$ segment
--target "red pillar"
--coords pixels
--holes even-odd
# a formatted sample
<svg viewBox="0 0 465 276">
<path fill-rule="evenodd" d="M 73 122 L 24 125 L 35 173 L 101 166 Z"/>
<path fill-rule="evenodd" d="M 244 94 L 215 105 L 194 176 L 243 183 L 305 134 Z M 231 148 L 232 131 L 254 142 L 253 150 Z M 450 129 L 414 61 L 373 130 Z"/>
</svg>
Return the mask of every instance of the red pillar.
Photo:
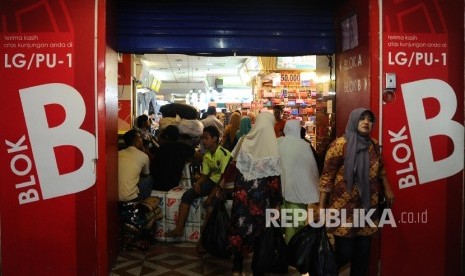
<svg viewBox="0 0 465 276">
<path fill-rule="evenodd" d="M 115 181 L 116 163 L 116 124 L 112 124 L 112 118 L 116 118 L 117 90 L 117 81 L 115 76 L 111 87 L 111 66 L 113 58 L 116 69 L 116 54 L 106 45 L 106 1 L 7 1 L 0 12 L 1 50 L 0 74 L 2 78 L 1 108 L 0 161 L 1 171 L 0 200 L 2 275 L 108 275 L 108 253 L 113 247 L 107 233 L 118 231 L 112 229 L 115 220 L 107 217 L 116 211 Z"/>
<path fill-rule="evenodd" d="M 337 136 L 343 135 L 348 115 L 354 107 L 370 107 L 378 115 L 376 126 L 379 130 L 379 138 L 383 147 L 383 157 L 389 180 L 396 195 L 396 203 L 392 210 L 393 223 L 382 228 L 381 241 L 375 240 L 372 262 L 372 275 L 376 275 L 379 261 L 381 275 L 459 275 L 461 262 L 461 235 L 463 231 L 463 193 L 464 135 L 463 131 L 464 111 L 464 34 L 463 1 L 403 0 L 351 0 L 338 8 L 336 19 L 337 29 L 336 75 L 337 83 Z M 387 72 L 395 75 L 396 86 L 389 91 L 385 81 Z M 386 102 L 380 101 L 384 93 L 390 93 L 396 97 Z M 345 31 L 348 36 L 343 40 Z"/>
</svg>

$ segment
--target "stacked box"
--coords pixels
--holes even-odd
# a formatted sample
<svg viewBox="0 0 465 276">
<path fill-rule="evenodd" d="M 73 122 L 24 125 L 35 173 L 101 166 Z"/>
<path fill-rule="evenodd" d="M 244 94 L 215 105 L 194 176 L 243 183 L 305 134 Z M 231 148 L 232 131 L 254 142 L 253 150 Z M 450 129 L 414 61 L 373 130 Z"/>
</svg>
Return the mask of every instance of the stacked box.
<svg viewBox="0 0 465 276">
<path fill-rule="evenodd" d="M 174 242 L 185 241 L 192 242 L 196 242 L 200 239 L 201 229 L 206 211 L 204 204 L 206 197 L 196 199 L 191 206 L 186 222 L 184 234 L 182 237 L 170 238 L 166 237 L 166 233 L 174 229 L 178 218 L 179 204 L 180 206 L 182 196 L 187 189 L 184 187 L 176 187 L 167 192 L 161 191 L 152 191 L 151 195 L 160 198 L 160 202 L 159 207 L 163 214 L 163 220 L 156 221 L 155 232 L 155 240 L 159 241 Z M 229 206 L 227 202 L 225 206 Z"/>
<path fill-rule="evenodd" d="M 164 219 L 160 221 L 156 221 L 154 238 L 155 238 L 156 241 L 166 241 L 166 220 Z"/>
<path fill-rule="evenodd" d="M 187 189 L 185 188 L 180 187 L 176 187 L 167 192 L 166 197 L 165 203 L 166 205 L 166 214 L 165 219 L 173 221 L 177 221 L 178 212 L 181 201 L 182 196 Z"/>
<path fill-rule="evenodd" d="M 198 242 L 200 238 L 201 232 L 201 223 L 199 222 L 187 222 L 185 228 L 185 241 L 190 242 Z"/>
</svg>

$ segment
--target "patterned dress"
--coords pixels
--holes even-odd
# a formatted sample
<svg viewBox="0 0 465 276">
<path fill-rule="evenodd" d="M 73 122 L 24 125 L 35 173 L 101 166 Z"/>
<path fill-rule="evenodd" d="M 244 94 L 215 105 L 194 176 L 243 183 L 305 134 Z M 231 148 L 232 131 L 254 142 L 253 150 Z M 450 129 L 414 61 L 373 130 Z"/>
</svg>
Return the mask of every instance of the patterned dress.
<svg viewBox="0 0 465 276">
<path fill-rule="evenodd" d="M 345 137 L 340 137 L 331 143 L 326 155 L 324 168 L 320 180 L 320 191 L 328 192 L 329 202 L 328 208 L 339 210 L 345 209 L 347 213 L 346 218 L 347 223 L 354 223 L 354 209 L 363 209 L 361 200 L 357 186 L 352 184 L 352 191 L 347 191 L 347 187 L 344 178 L 344 156 L 346 141 Z M 378 194 L 381 189 L 381 185 L 378 180 L 378 176 L 383 176 L 385 173 L 381 157 L 375 147 L 376 143 L 374 140 L 368 150 L 370 162 L 369 178 L 370 188 L 370 208 L 377 209 L 378 203 Z M 346 227 L 342 226 L 336 227 L 327 227 L 328 233 L 343 237 L 364 236 L 369 236 L 375 234 L 379 228 L 371 227 L 368 224 L 363 227 Z M 375 211 L 370 219 L 378 226 L 379 218 L 379 213 Z"/>
<path fill-rule="evenodd" d="M 241 252 L 245 254 L 253 251 L 253 247 L 257 238 L 265 229 L 265 209 L 278 207 L 282 202 L 282 196 L 280 180 L 280 176 L 272 176 L 246 181 L 241 173 L 239 173 L 234 189 L 233 200 L 233 204 L 231 214 L 231 228 L 229 240 L 230 248 L 231 252 Z"/>
</svg>

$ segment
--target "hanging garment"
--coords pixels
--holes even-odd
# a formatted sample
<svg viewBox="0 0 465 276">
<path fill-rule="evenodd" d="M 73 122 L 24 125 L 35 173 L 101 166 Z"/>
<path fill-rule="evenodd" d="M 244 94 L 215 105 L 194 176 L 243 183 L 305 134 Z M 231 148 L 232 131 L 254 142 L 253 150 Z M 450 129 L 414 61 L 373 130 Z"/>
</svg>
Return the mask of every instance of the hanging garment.
<svg viewBox="0 0 465 276">
<path fill-rule="evenodd" d="M 150 103 L 153 107 L 155 111 L 156 107 L 156 96 L 155 92 L 151 91 L 146 91 L 148 92 L 137 92 L 137 104 L 138 102 L 137 110 L 137 114 L 138 116 L 144 114 L 145 111 L 148 115 Z"/>
</svg>

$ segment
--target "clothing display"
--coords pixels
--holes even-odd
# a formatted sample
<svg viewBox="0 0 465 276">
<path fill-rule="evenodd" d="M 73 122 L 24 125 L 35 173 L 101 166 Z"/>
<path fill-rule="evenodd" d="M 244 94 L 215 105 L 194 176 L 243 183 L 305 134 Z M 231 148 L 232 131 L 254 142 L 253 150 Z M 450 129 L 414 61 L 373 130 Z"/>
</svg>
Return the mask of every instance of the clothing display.
<svg viewBox="0 0 465 276">
<path fill-rule="evenodd" d="M 143 92 L 137 92 L 137 116 L 144 114 L 148 114 L 150 109 L 150 105 L 152 105 L 152 109 L 156 111 L 156 104 L 157 106 L 156 99 L 156 93 L 150 90 L 146 90 Z"/>
</svg>

